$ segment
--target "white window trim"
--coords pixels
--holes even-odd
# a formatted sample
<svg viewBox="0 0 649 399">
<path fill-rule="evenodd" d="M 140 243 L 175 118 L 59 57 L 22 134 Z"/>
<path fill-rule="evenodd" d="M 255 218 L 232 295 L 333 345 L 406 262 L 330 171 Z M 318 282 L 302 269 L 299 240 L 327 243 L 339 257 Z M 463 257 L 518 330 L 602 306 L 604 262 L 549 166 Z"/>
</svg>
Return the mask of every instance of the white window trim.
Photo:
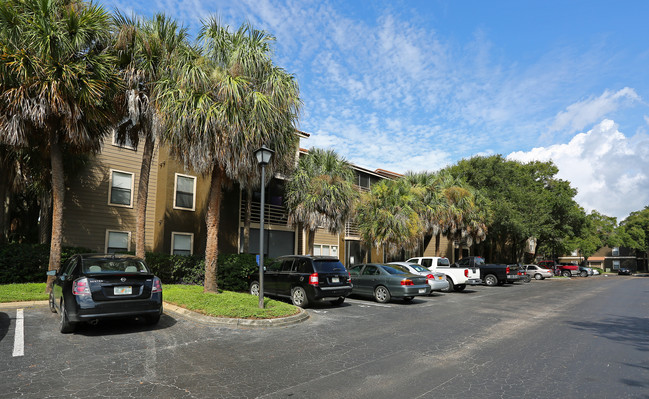
<svg viewBox="0 0 649 399">
<path fill-rule="evenodd" d="M 112 145 L 119 148 L 127 149 L 135 151 L 137 150 L 134 146 L 130 145 L 125 145 L 127 144 L 122 145 L 118 144 L 117 141 L 116 137 L 117 133 L 115 129 L 113 129 L 112 140 Z"/>
<path fill-rule="evenodd" d="M 196 176 L 187 175 L 185 174 L 175 173 L 174 182 L 173 208 L 174 209 L 191 211 L 195 211 L 196 201 L 196 195 L 197 197 L 196 190 L 197 180 Z M 179 207 L 176 204 L 177 184 L 179 176 L 193 179 L 193 191 L 192 206 L 191 208 Z"/>
<path fill-rule="evenodd" d="M 108 201 L 108 205 L 111 206 L 127 208 L 133 208 L 134 188 L 135 173 L 114 169 L 109 169 L 109 180 Z M 115 172 L 132 175 L 131 176 L 130 201 L 130 205 L 116 204 L 112 203 L 111 200 L 112 189 L 113 173 Z"/>
<path fill-rule="evenodd" d="M 105 240 L 104 253 L 108 253 L 108 248 L 109 234 L 112 233 L 126 233 L 128 234 L 127 247 L 126 252 L 130 251 L 131 243 L 131 231 L 124 231 L 107 229 L 106 232 L 105 236 Z"/>
<path fill-rule="evenodd" d="M 172 230 L 171 237 L 171 242 L 170 255 L 174 255 L 174 250 L 175 236 L 178 235 L 185 235 L 185 236 L 189 235 L 190 237 L 190 255 L 193 255 L 194 239 L 194 233 L 182 232 L 173 232 Z"/>
<path fill-rule="evenodd" d="M 339 249 L 339 245 L 333 244 L 322 244 L 314 243 L 314 256 L 316 247 L 320 247 L 320 256 L 335 256 L 339 258 L 340 256 Z M 329 255 L 322 255 L 322 251 L 323 247 L 328 247 L 329 249 Z M 336 255 L 332 255 L 332 248 L 336 247 Z"/>
</svg>

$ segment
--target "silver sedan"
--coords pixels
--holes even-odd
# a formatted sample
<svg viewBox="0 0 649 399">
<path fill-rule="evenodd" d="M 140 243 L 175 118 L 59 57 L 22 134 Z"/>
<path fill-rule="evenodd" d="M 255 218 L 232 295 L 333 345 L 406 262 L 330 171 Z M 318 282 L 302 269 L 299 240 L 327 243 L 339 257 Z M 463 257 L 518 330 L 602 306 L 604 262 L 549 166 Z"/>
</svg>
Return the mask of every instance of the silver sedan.
<svg viewBox="0 0 649 399">
<path fill-rule="evenodd" d="M 541 280 L 547 278 L 554 276 L 552 270 L 543 268 L 539 266 L 535 265 L 521 265 L 521 271 L 537 280 Z"/>
<path fill-rule="evenodd" d="M 448 282 L 446 278 L 445 274 L 438 272 L 433 272 L 426 268 L 418 264 L 411 263 L 405 262 L 390 262 L 389 264 L 400 265 L 408 269 L 411 273 L 427 277 L 428 283 L 431 287 L 431 291 L 440 291 L 448 288 Z"/>
</svg>

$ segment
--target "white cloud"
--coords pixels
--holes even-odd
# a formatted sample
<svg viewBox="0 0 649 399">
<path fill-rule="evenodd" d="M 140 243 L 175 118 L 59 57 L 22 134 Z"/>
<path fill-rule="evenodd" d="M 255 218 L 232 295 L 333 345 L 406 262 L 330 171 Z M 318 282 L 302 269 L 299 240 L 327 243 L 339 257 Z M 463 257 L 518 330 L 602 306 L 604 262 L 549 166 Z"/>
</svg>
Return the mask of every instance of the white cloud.
<svg viewBox="0 0 649 399">
<path fill-rule="evenodd" d="M 557 177 L 569 181 L 579 191 L 575 200 L 588 211 L 593 209 L 608 215 L 617 217 L 619 222 L 627 216 L 630 212 L 640 210 L 649 204 L 649 137 L 639 133 L 630 138 L 621 133 L 614 121 L 605 119 L 595 126 L 589 132 L 576 134 L 569 143 L 535 148 L 527 152 L 512 152 L 507 158 L 524 162 L 552 160 L 559 169 Z"/>
<path fill-rule="evenodd" d="M 600 96 L 596 98 L 591 98 L 572 104 L 564 111 L 559 112 L 550 128 L 550 131 L 555 131 L 567 129 L 570 133 L 582 129 L 601 119 L 608 114 L 616 110 L 623 105 L 628 104 L 632 104 L 641 100 L 640 96 L 632 88 L 626 87 L 614 93 L 607 90 Z"/>
</svg>

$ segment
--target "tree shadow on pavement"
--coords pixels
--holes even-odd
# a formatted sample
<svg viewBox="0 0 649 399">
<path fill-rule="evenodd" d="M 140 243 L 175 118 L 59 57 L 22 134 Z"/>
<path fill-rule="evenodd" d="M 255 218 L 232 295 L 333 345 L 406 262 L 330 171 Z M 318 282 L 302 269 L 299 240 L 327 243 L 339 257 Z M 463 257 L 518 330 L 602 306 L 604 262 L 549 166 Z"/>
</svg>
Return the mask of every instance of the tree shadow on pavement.
<svg viewBox="0 0 649 399">
<path fill-rule="evenodd" d="M 2 312 L 0 312 L 0 342 L 5 337 L 9 329 L 10 324 L 11 320 L 10 316 L 6 313 Z"/>
<path fill-rule="evenodd" d="M 569 325 L 578 330 L 591 332 L 592 334 L 606 338 L 613 341 L 630 345 L 641 351 L 649 351 L 649 334 L 646 333 L 649 331 L 649 318 L 624 316 L 614 316 L 601 321 L 585 322 L 568 322 Z"/>
</svg>

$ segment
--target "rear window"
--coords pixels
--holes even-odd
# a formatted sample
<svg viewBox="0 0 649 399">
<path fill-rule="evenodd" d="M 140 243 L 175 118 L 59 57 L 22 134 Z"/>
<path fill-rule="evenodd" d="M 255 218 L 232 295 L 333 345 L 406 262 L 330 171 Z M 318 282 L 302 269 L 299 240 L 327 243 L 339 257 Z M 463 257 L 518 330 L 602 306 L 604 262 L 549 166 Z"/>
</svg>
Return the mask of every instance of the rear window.
<svg viewBox="0 0 649 399">
<path fill-rule="evenodd" d="M 382 265 L 383 269 L 388 273 L 393 275 L 404 274 L 410 274 L 410 271 L 405 267 L 398 265 Z"/>
<path fill-rule="evenodd" d="M 449 262 L 448 258 L 439 258 L 438 261 L 438 266 L 450 266 L 450 262 Z"/>
<path fill-rule="evenodd" d="M 108 274 L 115 273 L 150 273 L 147 267 L 142 261 L 135 259 L 84 259 L 82 263 L 84 273 L 104 273 Z"/>
<path fill-rule="evenodd" d="M 426 268 L 417 264 L 412 264 L 411 266 L 415 271 L 420 272 L 428 272 L 430 271 Z"/>
<path fill-rule="evenodd" d="M 345 272 L 346 270 L 344 266 L 340 261 L 336 260 L 317 260 L 312 263 L 314 263 L 315 271 L 319 273 L 334 273 Z"/>
</svg>

